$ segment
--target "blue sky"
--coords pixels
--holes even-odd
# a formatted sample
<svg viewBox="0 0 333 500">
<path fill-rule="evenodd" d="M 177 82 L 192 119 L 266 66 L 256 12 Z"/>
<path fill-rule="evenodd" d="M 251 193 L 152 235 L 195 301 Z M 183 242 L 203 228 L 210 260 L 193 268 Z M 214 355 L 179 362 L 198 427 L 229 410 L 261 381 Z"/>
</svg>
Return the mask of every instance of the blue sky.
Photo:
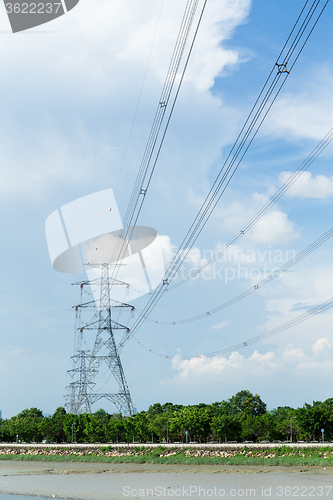
<svg viewBox="0 0 333 500">
<path fill-rule="evenodd" d="M 78 301 L 78 290 L 70 284 L 81 276 L 56 273 L 50 264 L 44 232 L 45 219 L 57 208 L 84 195 L 112 187 L 123 216 L 149 133 L 185 5 L 185 1 L 164 0 L 159 21 L 160 1 L 108 0 L 81 0 L 75 10 L 35 31 L 11 35 L 4 7 L 0 5 L 0 57 L 4 70 L 0 83 L 1 107 L 0 188 L 2 244 L 2 284 L 0 294 L 0 407 L 5 418 L 34 405 L 49 413 L 64 403 L 65 386 L 71 381 L 66 375 L 73 352 L 74 316 L 71 307 Z M 194 356 L 225 348 L 286 322 L 332 296 L 332 242 L 328 241 L 277 281 L 235 305 L 211 317 L 196 322 L 168 327 L 147 321 L 135 337 L 151 349 L 174 356 L 172 360 L 154 356 L 132 339 L 122 353 L 123 364 L 134 403 L 140 411 L 156 401 L 189 404 L 222 400 L 245 388 L 260 395 L 270 408 L 280 405 L 298 405 L 332 396 L 328 382 L 333 366 L 331 312 L 327 312 L 264 342 L 231 354 L 199 359 Z M 228 152 L 303 5 L 304 1 L 210 0 L 160 159 L 138 223 L 154 227 L 162 237 L 166 255 L 179 245 L 190 222 Z M 196 265 L 234 236 L 287 177 L 283 172 L 293 172 L 332 127 L 332 39 L 329 35 L 333 12 L 329 4 L 263 127 L 190 255 L 186 269 Z M 331 227 L 333 180 L 331 172 L 333 149 L 330 145 L 289 193 L 233 248 L 228 260 L 214 270 L 237 275 L 238 264 L 247 270 L 247 279 L 199 279 L 166 293 L 151 315 L 152 319 L 171 321 L 189 317 L 216 307 L 253 285 L 251 270 L 276 267 L 270 256 L 282 255 L 285 262 L 289 251 L 299 252 Z M 127 152 L 124 157 L 150 49 L 151 55 Z M 144 307 L 147 296 L 134 301 L 138 311 Z M 256 262 L 249 262 L 249 254 L 256 256 Z M 177 355 L 194 357 L 182 361 Z M 130 326 L 133 319 L 121 317 Z M 234 260 L 242 252 L 244 261 Z"/>
</svg>

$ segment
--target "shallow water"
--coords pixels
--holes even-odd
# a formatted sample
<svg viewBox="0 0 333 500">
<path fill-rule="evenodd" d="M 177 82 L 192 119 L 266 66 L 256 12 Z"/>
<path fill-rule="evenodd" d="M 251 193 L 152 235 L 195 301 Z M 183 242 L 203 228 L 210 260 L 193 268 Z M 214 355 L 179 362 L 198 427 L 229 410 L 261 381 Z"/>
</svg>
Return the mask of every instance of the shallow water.
<svg viewBox="0 0 333 500">
<path fill-rule="evenodd" d="M 264 498 L 285 499 L 290 497 L 317 498 L 329 498 L 333 500 L 333 467 L 280 467 L 264 466 L 260 467 L 216 466 L 135 464 L 33 462 L 0 461 L 0 500 L 32 500 L 32 496 L 41 500 L 50 500 L 56 498 L 66 499 L 105 500 L 147 499 L 152 500 L 168 498 L 216 499 L 227 498 Z"/>
<path fill-rule="evenodd" d="M 24 495 L 6 494 L 1 494 L 0 492 L 0 500 L 32 500 L 32 498 L 33 497 Z M 54 500 L 54 498 L 48 497 L 38 497 L 34 496 L 33 499 L 36 500 Z"/>
</svg>

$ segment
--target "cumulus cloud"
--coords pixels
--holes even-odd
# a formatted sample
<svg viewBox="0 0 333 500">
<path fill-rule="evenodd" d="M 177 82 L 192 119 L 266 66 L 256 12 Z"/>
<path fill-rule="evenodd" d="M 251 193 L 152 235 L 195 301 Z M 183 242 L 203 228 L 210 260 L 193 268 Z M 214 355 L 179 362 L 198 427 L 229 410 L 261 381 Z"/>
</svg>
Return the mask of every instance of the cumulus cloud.
<svg viewBox="0 0 333 500">
<path fill-rule="evenodd" d="M 312 353 L 313 351 L 314 355 L 317 355 L 323 352 L 323 351 L 327 351 L 333 344 L 333 343 L 332 339 L 327 338 L 323 337 L 323 338 L 318 339 L 312 347 Z"/>
<path fill-rule="evenodd" d="M 311 172 L 305 171 L 300 177 L 289 189 L 287 192 L 287 196 L 291 197 L 306 198 L 326 198 L 333 195 L 333 177 L 327 177 L 323 175 L 319 175 L 314 177 L 313 178 Z M 279 181 L 281 184 L 285 183 L 292 173 L 287 171 L 283 172 L 279 175 Z"/>
<path fill-rule="evenodd" d="M 1 37 L 2 64 L 6 67 L 6 77 L 0 81 L 0 90 L 6 97 L 8 106 L 3 107 L 0 125 L 4 146 L 0 152 L 1 175 L 4 180 L 1 185 L 2 195 L 10 196 L 14 193 L 26 197 L 61 184 L 91 184 L 91 180 L 96 178 L 96 164 L 101 177 L 107 170 L 111 185 L 116 183 L 148 59 L 151 52 L 131 147 L 127 156 L 128 168 L 136 173 L 138 153 L 147 139 L 152 117 L 160 95 L 186 3 L 175 0 L 164 4 L 159 22 L 160 2 L 126 0 L 86 0 L 66 15 L 55 20 L 47 27 L 55 33 L 42 35 Z M 221 101 L 208 92 L 217 77 L 226 66 L 235 65 L 238 61 L 238 52 L 224 47 L 222 43 L 229 38 L 236 27 L 246 19 L 250 6 L 251 0 L 214 0 L 208 5 L 191 59 L 182 93 L 185 97 L 179 105 L 182 115 L 187 116 L 189 110 L 197 113 L 195 122 L 202 127 L 206 121 L 223 123 Z M 221 127 L 216 127 L 202 152 L 206 157 L 207 166 L 219 154 L 221 145 Z M 184 147 L 180 144 L 175 145 L 180 156 L 190 149 L 183 138 Z M 0 28 L 4 30 L 10 28 L 5 13 L 1 18 Z M 17 149 L 17 137 L 21 145 Z"/>
<path fill-rule="evenodd" d="M 198 36 L 198 42 L 195 48 L 195 59 L 192 63 L 186 78 L 194 81 L 197 88 L 201 90 L 207 90 L 213 86 L 215 77 L 223 71 L 225 67 L 232 66 L 239 62 L 239 55 L 238 51 L 224 48 L 219 41 L 229 39 L 235 27 L 245 22 L 251 4 L 251 0 L 224 0 L 221 4 L 221 0 L 213 0 L 207 8 L 202 28 Z M 217 22 L 221 17 L 223 11 L 223 22 Z M 212 46 L 215 49 L 211 50 Z"/>
<path fill-rule="evenodd" d="M 291 343 L 282 349 L 278 349 L 276 352 L 270 351 L 262 354 L 255 350 L 251 355 L 247 357 L 236 351 L 231 353 L 227 358 L 219 355 L 209 358 L 205 356 L 194 357 L 187 360 L 182 360 L 179 356 L 175 356 L 172 361 L 172 367 L 179 372 L 176 376 L 178 380 L 194 382 L 199 379 L 208 382 L 212 378 L 218 377 L 223 379 L 241 376 L 245 377 L 252 376 L 262 376 L 272 372 L 281 374 L 282 373 L 291 370 L 302 373 L 309 371 L 326 371 L 333 368 L 333 360 L 327 360 L 324 364 L 313 357 L 306 355 L 302 348 L 294 347 Z M 323 345 L 327 347 L 326 339 L 319 339 L 313 346 L 314 356 L 318 351 L 318 347 Z"/>
<path fill-rule="evenodd" d="M 184 262 L 183 264 L 184 268 L 188 268 L 192 270 L 200 267 L 207 262 L 207 258 L 203 256 L 199 248 L 195 247 L 189 249 L 183 249 Z M 170 237 L 166 235 L 160 235 L 159 239 L 163 254 L 165 264 L 169 265 L 176 254 L 178 249 L 176 245 L 173 244 Z"/>
<path fill-rule="evenodd" d="M 249 236 L 251 240 L 259 244 L 269 245 L 269 244 L 273 245 L 278 243 L 282 244 L 286 244 L 299 238 L 299 234 L 295 230 L 295 224 L 288 219 L 288 215 L 286 213 L 275 210 L 269 212 L 263 216 L 249 232 Z"/>
<path fill-rule="evenodd" d="M 172 245 L 171 239 L 169 236 L 165 235 L 159 235 L 159 239 L 162 250 L 165 265 L 169 265 L 171 262 L 177 250 L 177 248 L 173 243 Z"/>
<path fill-rule="evenodd" d="M 275 205 L 275 209 L 267 212 L 264 216 L 259 219 L 250 231 L 246 234 L 246 238 L 252 242 L 261 245 L 265 245 L 286 244 L 299 238 L 299 235 L 296 230 L 295 225 L 288 217 L 288 215 L 280 210 Z M 266 195 L 255 192 L 250 196 L 242 200 L 231 203 L 226 207 L 218 208 L 214 217 L 222 228 L 237 233 L 244 227 L 267 202 L 269 198 Z"/>
<path fill-rule="evenodd" d="M 304 138 L 318 140 L 323 138 L 332 127 L 333 119 L 333 100 L 331 91 L 333 82 L 333 76 L 330 70 L 326 67 L 315 67 L 311 65 L 311 75 L 302 76 L 302 81 L 296 81 L 296 88 L 295 92 L 290 93 L 279 99 L 275 104 L 265 124 L 265 132 L 273 136 L 279 136 L 289 140 L 300 138 Z"/>
</svg>

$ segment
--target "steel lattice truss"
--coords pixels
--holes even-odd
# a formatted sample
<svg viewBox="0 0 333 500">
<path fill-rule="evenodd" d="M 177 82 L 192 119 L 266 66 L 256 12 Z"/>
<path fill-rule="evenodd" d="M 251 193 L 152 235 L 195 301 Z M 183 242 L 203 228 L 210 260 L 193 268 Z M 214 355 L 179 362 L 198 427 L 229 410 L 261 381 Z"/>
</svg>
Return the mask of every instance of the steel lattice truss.
<svg viewBox="0 0 333 500">
<path fill-rule="evenodd" d="M 130 307 L 133 311 L 134 307 L 126 303 L 116 302 L 111 299 L 111 290 L 113 285 L 128 285 L 110 277 L 110 264 L 93 265 L 89 266 L 99 268 L 101 274 L 99 286 L 99 301 L 82 302 L 83 287 L 92 283 L 88 281 L 79 283 L 81 292 L 81 303 L 75 307 L 77 315 L 77 330 L 79 335 L 76 352 L 72 358 L 74 367 L 68 371 L 73 380 L 67 388 L 69 393 L 65 396 L 67 401 L 66 406 L 69 412 L 74 414 L 91 413 L 91 406 L 103 397 L 113 403 L 121 414 L 127 416 L 133 415 L 134 411 L 130 392 L 126 380 L 119 353 L 119 346 L 115 343 L 114 330 L 123 330 L 128 334 L 128 328 L 112 320 L 112 309 L 120 307 Z M 103 363 L 106 364 L 118 385 L 118 392 L 113 394 L 93 392 L 96 385 L 95 380 Z M 95 329 L 97 332 L 92 350 L 82 349 L 84 332 Z M 81 318 L 82 308 L 95 307 L 98 312 L 96 320 L 83 324 Z"/>
</svg>

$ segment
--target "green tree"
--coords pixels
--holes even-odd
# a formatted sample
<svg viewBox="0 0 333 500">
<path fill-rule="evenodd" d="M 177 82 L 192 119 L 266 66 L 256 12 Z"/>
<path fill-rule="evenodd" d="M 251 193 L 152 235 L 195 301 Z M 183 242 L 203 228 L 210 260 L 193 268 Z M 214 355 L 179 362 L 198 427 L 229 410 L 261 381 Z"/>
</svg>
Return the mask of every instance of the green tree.
<svg viewBox="0 0 333 500">
<path fill-rule="evenodd" d="M 154 439 L 157 443 L 157 441 L 164 441 L 166 438 L 166 433 L 167 423 L 171 418 L 172 414 L 167 412 L 163 412 L 165 413 L 159 414 L 149 418 L 148 426 L 150 433 L 154 435 Z M 172 439 L 171 429 L 169 433 L 169 438 Z"/>
<path fill-rule="evenodd" d="M 153 416 L 159 415 L 163 413 L 163 409 L 161 404 L 160 403 L 156 403 L 154 404 L 149 406 L 148 411 L 147 410 L 148 415 Z"/>
<path fill-rule="evenodd" d="M 211 429 L 213 433 L 218 439 L 220 441 L 236 441 L 240 440 L 242 431 L 241 422 L 239 416 L 225 412 L 213 416 L 211 422 Z"/>
<path fill-rule="evenodd" d="M 149 418 L 146 412 L 142 411 L 142 412 L 137 413 L 132 417 L 130 418 L 133 420 L 134 424 L 134 431 L 135 439 L 140 441 L 141 442 L 145 442 L 150 440 L 149 422 Z"/>
<path fill-rule="evenodd" d="M 88 441 L 93 442 L 105 442 L 109 441 L 110 437 L 109 429 L 108 424 L 110 419 L 110 415 L 103 409 L 100 409 L 93 413 L 87 421 L 86 426 L 85 432 Z"/>
<path fill-rule="evenodd" d="M 248 416 L 259 416 L 263 415 L 266 411 L 266 405 L 261 399 L 259 395 L 253 395 L 250 391 L 246 390 L 242 390 L 234 396 L 229 399 L 230 406 L 230 410 L 232 413 L 241 414 L 246 418 Z"/>
<path fill-rule="evenodd" d="M 44 417 L 43 416 L 42 411 L 36 408 L 32 408 L 24 410 L 16 416 L 11 418 L 9 422 L 10 435 L 15 438 L 18 434 L 18 438 L 20 441 L 31 442 L 40 442 L 43 438 L 43 433 L 41 423 Z"/>
<path fill-rule="evenodd" d="M 182 405 L 174 404 L 170 402 L 169 402 L 162 404 L 162 408 L 163 412 L 167 412 L 171 414 L 172 413 L 179 411 L 185 406 Z"/>
<path fill-rule="evenodd" d="M 295 415 L 295 410 L 290 407 L 287 406 L 283 407 L 278 407 L 267 413 L 271 416 L 271 423 L 269 431 L 269 436 L 270 440 L 285 440 L 290 439 L 290 422 L 291 418 Z M 296 422 L 293 423 L 294 430 L 296 430 L 295 426 Z"/>
<path fill-rule="evenodd" d="M 171 433 L 180 435 L 183 441 L 185 436 L 185 432 L 188 431 L 191 440 L 205 441 L 211 432 L 210 423 L 212 415 L 210 407 L 205 405 L 204 407 L 192 406 L 183 407 L 180 411 L 175 412 L 172 417 L 170 428 Z"/>
<path fill-rule="evenodd" d="M 72 429 L 73 431 L 73 441 L 80 443 L 85 442 L 87 438 L 86 431 L 85 433 L 87 421 L 89 417 L 89 414 L 80 414 L 76 415 L 72 414 L 67 414 L 64 419 L 63 430 L 64 430 L 65 440 L 67 443 L 71 443 L 72 437 Z"/>
<path fill-rule="evenodd" d="M 5 442 L 12 441 L 12 436 L 10 431 L 9 420 L 5 419 L 1 419 L 3 420 L 0 420 L 0 441 Z"/>
<path fill-rule="evenodd" d="M 118 443 L 126 440 L 125 421 L 127 420 L 120 414 L 114 414 L 110 416 L 110 419 L 108 423 L 108 431 L 109 439 L 111 442 Z"/>
<path fill-rule="evenodd" d="M 48 439 L 52 441 L 59 442 L 65 442 L 64 422 L 66 417 L 66 411 L 64 407 L 58 407 L 53 414 L 51 418 L 51 434 L 49 438 L 46 436 L 44 436 Z"/>
<path fill-rule="evenodd" d="M 296 416 L 296 420 L 300 433 L 300 438 L 310 440 L 314 439 L 319 440 L 321 439 L 321 429 L 325 429 L 325 438 L 330 441 L 333 437 L 333 399 L 331 398 L 323 402 L 318 401 L 314 401 L 312 405 L 305 403 L 302 408 L 298 408 L 295 412 Z"/>
<path fill-rule="evenodd" d="M 260 416 L 254 416 L 248 415 L 244 420 L 243 418 L 241 423 L 242 431 L 242 436 L 244 440 L 251 440 L 255 441 L 270 440 L 270 432 L 272 424 L 272 417 L 267 413 Z"/>
</svg>

